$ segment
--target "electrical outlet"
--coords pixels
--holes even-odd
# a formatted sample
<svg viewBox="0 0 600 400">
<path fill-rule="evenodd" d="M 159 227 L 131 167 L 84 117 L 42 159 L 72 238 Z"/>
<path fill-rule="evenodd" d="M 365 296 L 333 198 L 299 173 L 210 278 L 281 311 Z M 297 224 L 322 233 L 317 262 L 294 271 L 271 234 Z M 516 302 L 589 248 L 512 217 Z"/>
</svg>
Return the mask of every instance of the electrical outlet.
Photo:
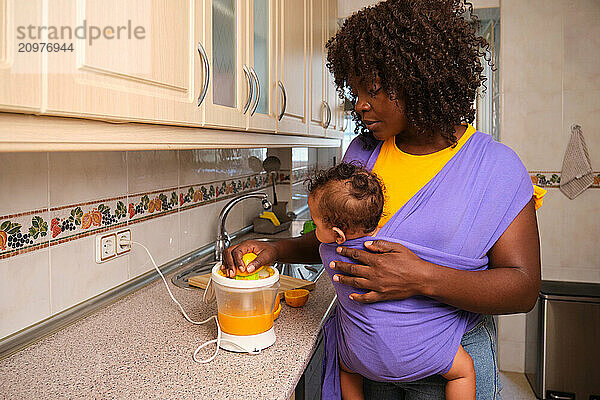
<svg viewBox="0 0 600 400">
<path fill-rule="evenodd" d="M 96 263 L 102 263 L 116 257 L 116 247 L 117 239 L 115 233 L 111 233 L 107 234 L 101 235 L 96 236 Z"/>
<path fill-rule="evenodd" d="M 116 255 L 118 256 L 122 255 L 131 251 L 131 245 L 130 243 L 124 244 L 121 243 L 122 239 L 129 241 L 131 241 L 131 233 L 130 229 L 123 229 L 125 230 L 118 231 L 116 234 Z"/>
</svg>

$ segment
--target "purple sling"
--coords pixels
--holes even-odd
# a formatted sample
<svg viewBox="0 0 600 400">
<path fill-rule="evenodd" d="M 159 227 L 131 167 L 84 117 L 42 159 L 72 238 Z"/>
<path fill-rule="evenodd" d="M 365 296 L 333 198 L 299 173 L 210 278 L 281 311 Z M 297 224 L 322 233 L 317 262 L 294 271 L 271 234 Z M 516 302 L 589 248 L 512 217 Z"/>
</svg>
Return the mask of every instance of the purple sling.
<svg viewBox="0 0 600 400">
<path fill-rule="evenodd" d="M 533 196 L 533 185 L 525 168 L 516 154 L 508 147 L 496 142 L 488 135 L 476 131 L 438 174 L 414 195 L 379 231 L 376 238 L 400 243 L 425 260 L 442 266 L 471 271 L 487 269 L 489 250 Z M 362 304 L 348 299 L 349 293 L 361 293 L 360 289 L 333 282 L 338 298 L 338 306 L 324 326 L 326 344 L 323 365 L 323 399 L 341 399 L 338 358 L 350 369 L 372 380 L 396 382 L 417 380 L 449 371 L 463 334 L 478 322 L 480 315 L 461 310 L 422 296 L 416 296 L 404 300 Z M 361 161 L 371 171 L 381 148 L 381 141 L 373 151 L 364 149 L 361 138 L 354 138 L 344 157 L 344 161 Z M 332 260 L 354 262 L 335 253 L 336 244 L 320 244 L 320 254 L 326 267 Z M 374 238 L 360 238 L 347 241 L 344 246 L 364 249 L 363 243 Z M 325 267 L 331 277 L 337 272 Z"/>
</svg>

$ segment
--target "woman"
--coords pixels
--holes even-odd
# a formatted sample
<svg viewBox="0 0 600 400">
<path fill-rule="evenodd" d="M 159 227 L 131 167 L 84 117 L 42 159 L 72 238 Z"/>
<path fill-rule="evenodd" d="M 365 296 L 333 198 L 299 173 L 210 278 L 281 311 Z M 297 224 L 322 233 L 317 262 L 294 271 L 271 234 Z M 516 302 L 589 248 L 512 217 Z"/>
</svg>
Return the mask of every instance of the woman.
<svg viewBox="0 0 600 400">
<path fill-rule="evenodd" d="M 383 180 L 386 190 L 385 218 L 379 224 L 387 235 L 405 243 L 378 240 L 365 244 L 365 251 L 340 247 L 340 254 L 356 260 L 356 264 L 337 262 L 332 267 L 344 273 L 336 276 L 338 282 L 360 289 L 349 297 L 358 304 L 400 300 L 415 296 L 425 296 L 469 313 L 471 324 L 461 343 L 476 365 L 477 399 L 496 399 L 500 389 L 496 358 L 496 329 L 491 314 L 526 312 L 535 305 L 540 283 L 539 239 L 535 211 L 534 191 L 525 169 L 514 152 L 467 125 L 475 116 L 473 105 L 477 89 L 484 81 L 480 59 L 486 54 L 487 42 L 476 34 L 476 18 L 464 19 L 468 7 L 460 0 L 389 0 L 351 15 L 328 44 L 328 64 L 340 93 L 350 89 L 355 103 L 353 114 L 359 135 L 351 144 L 343 159 L 362 161 Z M 244 270 L 241 255 L 251 251 L 259 255 L 248 267 L 249 272 L 257 266 L 274 262 L 319 262 L 318 241 L 313 233 L 301 237 L 270 243 L 248 241 L 227 250 L 224 255 L 225 265 L 232 277 L 236 266 Z M 414 382 L 392 382 L 364 380 L 365 399 L 444 399 L 444 381 L 437 375 Z M 325 328 L 326 340 L 331 340 L 335 330 L 330 320 Z M 455 261 L 477 266 L 469 270 L 455 268 Z M 324 394 L 328 389 L 332 377 L 326 375 Z"/>
</svg>

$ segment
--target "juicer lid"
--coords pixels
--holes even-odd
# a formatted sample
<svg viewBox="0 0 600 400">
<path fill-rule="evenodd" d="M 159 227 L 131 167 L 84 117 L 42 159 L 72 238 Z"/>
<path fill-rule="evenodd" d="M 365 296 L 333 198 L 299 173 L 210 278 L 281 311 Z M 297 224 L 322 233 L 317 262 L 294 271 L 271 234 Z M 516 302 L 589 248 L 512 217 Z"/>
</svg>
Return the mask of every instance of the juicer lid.
<svg viewBox="0 0 600 400">
<path fill-rule="evenodd" d="M 269 287 L 278 282 L 279 280 L 279 272 L 276 268 L 266 267 L 265 269 L 270 268 L 274 273 L 270 277 L 254 280 L 238 280 L 225 277 L 219 274 L 219 271 L 222 265 L 222 262 L 217 262 L 211 272 L 211 280 L 219 285 L 233 288 L 246 289 Z"/>
</svg>

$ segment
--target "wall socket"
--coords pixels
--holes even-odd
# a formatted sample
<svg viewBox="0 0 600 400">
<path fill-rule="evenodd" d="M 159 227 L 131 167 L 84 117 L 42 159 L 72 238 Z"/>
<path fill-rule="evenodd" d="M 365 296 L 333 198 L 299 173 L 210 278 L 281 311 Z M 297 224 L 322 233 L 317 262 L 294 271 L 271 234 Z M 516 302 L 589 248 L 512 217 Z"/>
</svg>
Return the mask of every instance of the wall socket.
<svg viewBox="0 0 600 400">
<path fill-rule="evenodd" d="M 131 233 L 130 229 L 124 229 L 117 232 L 107 233 L 96 236 L 96 263 L 102 263 L 125 254 L 131 251 L 131 244 L 121 245 L 120 243 L 121 239 L 131 240 Z"/>
</svg>

